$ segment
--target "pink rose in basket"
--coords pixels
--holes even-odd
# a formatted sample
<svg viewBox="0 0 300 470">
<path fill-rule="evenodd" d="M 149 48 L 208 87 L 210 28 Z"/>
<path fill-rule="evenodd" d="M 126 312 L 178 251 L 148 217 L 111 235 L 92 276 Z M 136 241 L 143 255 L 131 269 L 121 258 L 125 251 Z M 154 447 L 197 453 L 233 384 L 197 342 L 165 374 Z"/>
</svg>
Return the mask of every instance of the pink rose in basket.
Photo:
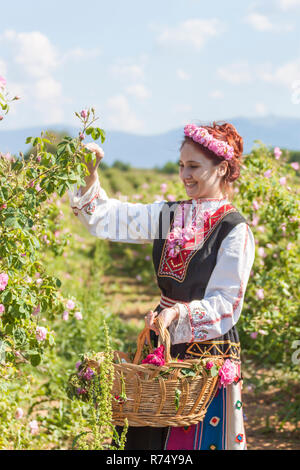
<svg viewBox="0 0 300 470">
<path fill-rule="evenodd" d="M 227 359 L 219 371 L 220 380 L 220 384 L 226 386 L 233 383 L 236 376 L 237 375 L 236 366 L 233 362 L 228 359 Z"/>
<path fill-rule="evenodd" d="M 165 364 L 164 355 L 164 349 L 165 351 L 164 345 L 161 345 L 161 346 L 153 351 L 153 353 L 149 354 L 142 362 L 142 364 L 152 364 L 158 366 L 162 366 Z"/>
</svg>

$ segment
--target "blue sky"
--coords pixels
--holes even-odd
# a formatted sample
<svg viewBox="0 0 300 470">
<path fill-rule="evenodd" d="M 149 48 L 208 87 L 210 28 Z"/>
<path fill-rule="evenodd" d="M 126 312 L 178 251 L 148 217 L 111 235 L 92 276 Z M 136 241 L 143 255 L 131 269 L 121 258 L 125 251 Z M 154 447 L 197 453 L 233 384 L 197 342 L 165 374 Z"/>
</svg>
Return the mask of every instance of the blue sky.
<svg viewBox="0 0 300 470">
<path fill-rule="evenodd" d="M 194 120 L 201 121 L 228 119 L 239 116 L 258 117 L 270 115 L 300 117 L 300 104 L 293 99 L 293 87 L 300 88 L 300 0 L 233 0 L 208 2 L 200 0 L 115 0 L 111 2 L 99 0 L 80 1 L 54 0 L 50 2 L 9 0 L 1 5 L 0 47 L 0 74 L 5 76 L 11 93 L 22 95 L 22 100 L 12 105 L 12 111 L 1 124 L 2 130 L 60 123 L 75 124 L 74 111 L 93 105 L 101 119 L 99 123 L 105 128 L 141 134 L 161 133 Z"/>
</svg>

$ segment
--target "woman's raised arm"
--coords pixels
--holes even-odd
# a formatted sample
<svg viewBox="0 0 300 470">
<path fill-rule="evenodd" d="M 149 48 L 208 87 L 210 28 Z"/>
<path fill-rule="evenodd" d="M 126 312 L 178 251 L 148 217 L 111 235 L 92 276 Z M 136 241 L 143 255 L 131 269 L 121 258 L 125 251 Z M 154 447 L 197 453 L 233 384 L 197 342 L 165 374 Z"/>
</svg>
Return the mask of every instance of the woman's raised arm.
<svg viewBox="0 0 300 470">
<path fill-rule="evenodd" d="M 120 201 L 116 199 L 108 197 L 105 191 L 100 185 L 98 175 L 96 172 L 94 181 L 87 190 L 82 191 L 83 187 L 77 188 L 75 184 L 72 190 L 68 191 L 70 203 L 73 212 L 88 230 L 90 234 L 99 238 L 128 243 L 149 243 L 154 240 L 159 220 L 159 215 L 166 201 L 157 201 L 151 204 L 133 203 Z"/>
</svg>

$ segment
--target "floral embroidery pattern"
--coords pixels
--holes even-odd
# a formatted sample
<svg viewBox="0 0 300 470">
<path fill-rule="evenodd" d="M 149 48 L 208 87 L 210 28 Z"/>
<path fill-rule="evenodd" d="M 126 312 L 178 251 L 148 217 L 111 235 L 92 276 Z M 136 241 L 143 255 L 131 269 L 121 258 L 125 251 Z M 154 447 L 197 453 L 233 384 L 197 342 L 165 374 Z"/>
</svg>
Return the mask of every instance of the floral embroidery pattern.
<svg viewBox="0 0 300 470">
<path fill-rule="evenodd" d="M 100 199 L 100 194 L 98 191 L 93 198 L 87 203 L 82 206 L 81 208 L 75 206 L 71 206 L 71 210 L 72 209 L 75 216 L 78 216 L 79 211 L 84 210 L 88 215 L 92 215 L 96 208 L 96 204 L 95 199 Z"/>
<path fill-rule="evenodd" d="M 225 203 L 213 214 L 207 217 L 202 224 L 196 222 L 197 229 L 194 235 L 190 240 L 186 241 L 180 247 L 176 240 L 179 240 L 179 233 L 176 232 L 173 238 L 173 245 L 171 245 L 171 256 L 169 255 L 170 247 L 168 243 L 168 237 L 165 243 L 162 252 L 160 263 L 158 271 L 158 276 L 163 277 L 169 277 L 181 282 L 185 280 L 187 269 L 192 258 L 203 245 L 219 224 L 226 215 L 231 212 L 236 212 L 236 208 L 230 204 Z M 170 235 L 174 227 L 176 215 L 171 224 Z M 192 218 L 193 220 L 194 215 L 193 213 Z M 202 223 L 203 221 L 203 214 L 202 216 Z"/>
<path fill-rule="evenodd" d="M 211 444 L 209 448 L 211 450 L 217 450 L 217 446 L 213 444 Z"/>
</svg>

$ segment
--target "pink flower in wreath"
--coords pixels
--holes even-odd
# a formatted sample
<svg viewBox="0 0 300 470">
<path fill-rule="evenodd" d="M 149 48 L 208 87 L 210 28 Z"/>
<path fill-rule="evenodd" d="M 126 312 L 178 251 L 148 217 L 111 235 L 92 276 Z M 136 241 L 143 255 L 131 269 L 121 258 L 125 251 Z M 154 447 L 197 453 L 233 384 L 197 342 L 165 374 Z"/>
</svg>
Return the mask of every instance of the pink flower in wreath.
<svg viewBox="0 0 300 470">
<path fill-rule="evenodd" d="M 220 380 L 220 384 L 226 386 L 234 382 L 234 380 L 237 374 L 236 366 L 233 362 L 228 359 L 227 359 L 219 371 Z"/>
</svg>

